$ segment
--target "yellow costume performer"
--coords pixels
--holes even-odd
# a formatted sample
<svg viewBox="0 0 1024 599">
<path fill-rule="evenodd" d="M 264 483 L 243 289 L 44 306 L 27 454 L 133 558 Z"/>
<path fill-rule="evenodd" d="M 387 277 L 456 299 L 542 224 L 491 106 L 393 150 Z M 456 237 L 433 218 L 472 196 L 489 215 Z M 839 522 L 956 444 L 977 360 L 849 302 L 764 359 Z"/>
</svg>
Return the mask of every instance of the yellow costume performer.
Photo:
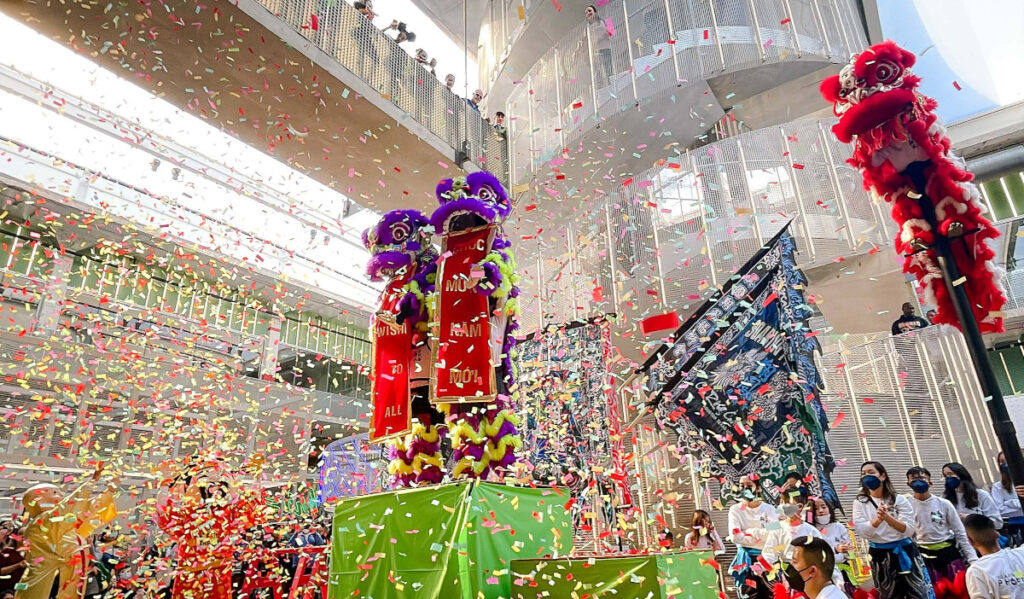
<svg viewBox="0 0 1024 599">
<path fill-rule="evenodd" d="M 49 599 L 54 588 L 59 589 L 56 594 L 57 599 L 78 599 L 84 595 L 83 574 L 88 566 L 89 553 L 86 538 L 99 527 L 113 520 L 117 516 L 112 485 L 101 494 L 92 498 L 92 487 L 101 472 L 97 470 L 92 481 L 80 487 L 64 498 L 58 486 L 47 484 L 35 485 L 25 492 L 23 502 L 29 519 L 25 531 L 27 569 L 16 589 L 16 599 Z"/>
</svg>

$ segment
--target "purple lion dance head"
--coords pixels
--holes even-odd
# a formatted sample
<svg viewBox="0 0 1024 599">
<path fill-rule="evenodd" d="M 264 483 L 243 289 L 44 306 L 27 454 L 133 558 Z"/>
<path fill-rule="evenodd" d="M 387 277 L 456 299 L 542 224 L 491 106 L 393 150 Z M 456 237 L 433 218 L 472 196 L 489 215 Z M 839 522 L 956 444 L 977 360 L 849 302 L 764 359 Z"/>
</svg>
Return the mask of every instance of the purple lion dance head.
<svg viewBox="0 0 1024 599">
<path fill-rule="evenodd" d="M 436 195 L 440 205 L 431 216 L 431 223 L 438 232 L 442 234 L 450 230 L 457 230 L 504 221 L 512 211 L 512 204 L 510 198 L 498 179 L 490 173 L 483 171 L 468 174 L 465 178 L 447 179 L 440 181 L 436 189 Z"/>
<path fill-rule="evenodd" d="M 431 217 L 431 223 L 439 234 L 446 236 L 478 227 L 497 225 L 486 257 L 479 263 L 484 276 L 475 288 L 479 294 L 489 297 L 493 326 L 501 327 L 500 363 L 495 365 L 499 384 L 498 396 L 488 404 L 451 404 L 448 408 L 449 429 L 454 438 L 453 449 L 453 477 L 465 476 L 486 478 L 492 474 L 503 476 L 517 459 L 516 451 L 521 445 L 516 425 L 519 421 L 511 396 L 516 385 L 512 361 L 515 339 L 518 286 L 511 246 L 500 225 L 512 212 L 512 201 L 496 176 L 486 172 L 474 172 L 463 178 L 442 180 L 435 189 L 439 205 Z"/>
<path fill-rule="evenodd" d="M 376 224 L 363 232 L 363 242 L 371 256 L 367 266 L 367 273 L 373 281 L 379 281 L 392 278 L 412 268 L 418 256 L 430 247 L 429 240 L 431 232 L 429 219 L 417 210 L 402 209 L 386 212 Z"/>
</svg>

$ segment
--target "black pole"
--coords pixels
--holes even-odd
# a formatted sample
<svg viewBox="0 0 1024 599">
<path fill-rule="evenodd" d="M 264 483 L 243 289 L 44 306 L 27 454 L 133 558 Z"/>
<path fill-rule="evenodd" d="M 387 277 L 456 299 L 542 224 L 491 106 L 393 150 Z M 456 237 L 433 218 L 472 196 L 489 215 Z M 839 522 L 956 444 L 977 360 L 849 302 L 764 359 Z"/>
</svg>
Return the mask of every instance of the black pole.
<svg viewBox="0 0 1024 599">
<path fill-rule="evenodd" d="M 968 347 L 969 352 L 979 380 L 995 433 L 1007 463 L 1011 480 L 1014 486 L 1024 484 L 1024 456 L 1017 438 L 1015 427 L 1008 413 L 1000 388 L 989 361 L 986 348 L 959 270 L 951 251 L 951 241 L 947 236 L 940 233 L 932 201 L 926 195 L 925 170 L 931 162 L 914 162 L 903 172 L 910 177 L 920 196 L 919 201 L 924 218 L 928 222 L 935 237 L 934 250 Z M 1024 510 L 1024 498 L 1017 496 L 1019 500 Z M 1009 488 L 1006 492 L 1015 492 Z M 972 232 L 964 231 L 965 235 Z"/>
</svg>

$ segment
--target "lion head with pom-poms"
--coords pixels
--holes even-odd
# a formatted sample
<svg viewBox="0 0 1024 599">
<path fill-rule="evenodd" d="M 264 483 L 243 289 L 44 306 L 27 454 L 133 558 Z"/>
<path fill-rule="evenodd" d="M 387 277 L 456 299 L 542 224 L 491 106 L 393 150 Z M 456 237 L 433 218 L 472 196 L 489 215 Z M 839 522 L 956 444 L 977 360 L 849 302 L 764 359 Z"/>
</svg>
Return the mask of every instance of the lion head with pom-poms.
<svg viewBox="0 0 1024 599">
<path fill-rule="evenodd" d="M 839 75 L 831 76 L 823 81 L 820 89 L 826 100 L 833 103 L 835 115 L 841 120 L 832 129 L 839 140 L 845 143 L 851 142 L 854 136 L 860 136 L 892 119 L 912 106 L 916 98 L 915 91 L 921 80 L 910 70 L 917 60 L 912 53 L 901 48 L 893 42 L 887 41 L 876 45 L 855 56 L 848 65 L 844 66 Z"/>
<path fill-rule="evenodd" d="M 448 179 L 440 181 L 435 191 L 440 205 L 431 217 L 431 222 L 439 234 L 501 222 L 511 213 L 512 203 L 506 191 L 497 178 L 488 172 L 480 171 L 468 175 L 464 178 Z"/>
<path fill-rule="evenodd" d="M 376 224 L 363 232 L 363 243 L 371 255 L 367 268 L 367 273 L 373 281 L 378 281 L 394 277 L 402 272 L 409 271 L 414 265 L 418 256 L 428 250 L 431 231 L 429 220 L 424 214 L 415 210 L 394 210 L 384 214 Z"/>
</svg>

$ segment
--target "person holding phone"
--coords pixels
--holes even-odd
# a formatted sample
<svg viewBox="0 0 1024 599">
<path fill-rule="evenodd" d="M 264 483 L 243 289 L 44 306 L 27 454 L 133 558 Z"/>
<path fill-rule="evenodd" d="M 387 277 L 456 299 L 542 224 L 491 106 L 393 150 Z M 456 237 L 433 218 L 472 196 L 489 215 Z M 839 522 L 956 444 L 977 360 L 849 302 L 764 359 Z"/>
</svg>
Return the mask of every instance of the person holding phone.
<svg viewBox="0 0 1024 599">
<path fill-rule="evenodd" d="M 877 461 L 866 461 L 861 466 L 862 487 L 853 503 L 853 521 L 855 531 L 859 537 L 869 541 L 873 581 L 881 599 L 929 599 L 932 595 L 925 573 L 923 559 L 919 550 L 912 539 L 915 532 L 915 512 L 908 499 L 897 494 L 884 466 Z"/>
</svg>

